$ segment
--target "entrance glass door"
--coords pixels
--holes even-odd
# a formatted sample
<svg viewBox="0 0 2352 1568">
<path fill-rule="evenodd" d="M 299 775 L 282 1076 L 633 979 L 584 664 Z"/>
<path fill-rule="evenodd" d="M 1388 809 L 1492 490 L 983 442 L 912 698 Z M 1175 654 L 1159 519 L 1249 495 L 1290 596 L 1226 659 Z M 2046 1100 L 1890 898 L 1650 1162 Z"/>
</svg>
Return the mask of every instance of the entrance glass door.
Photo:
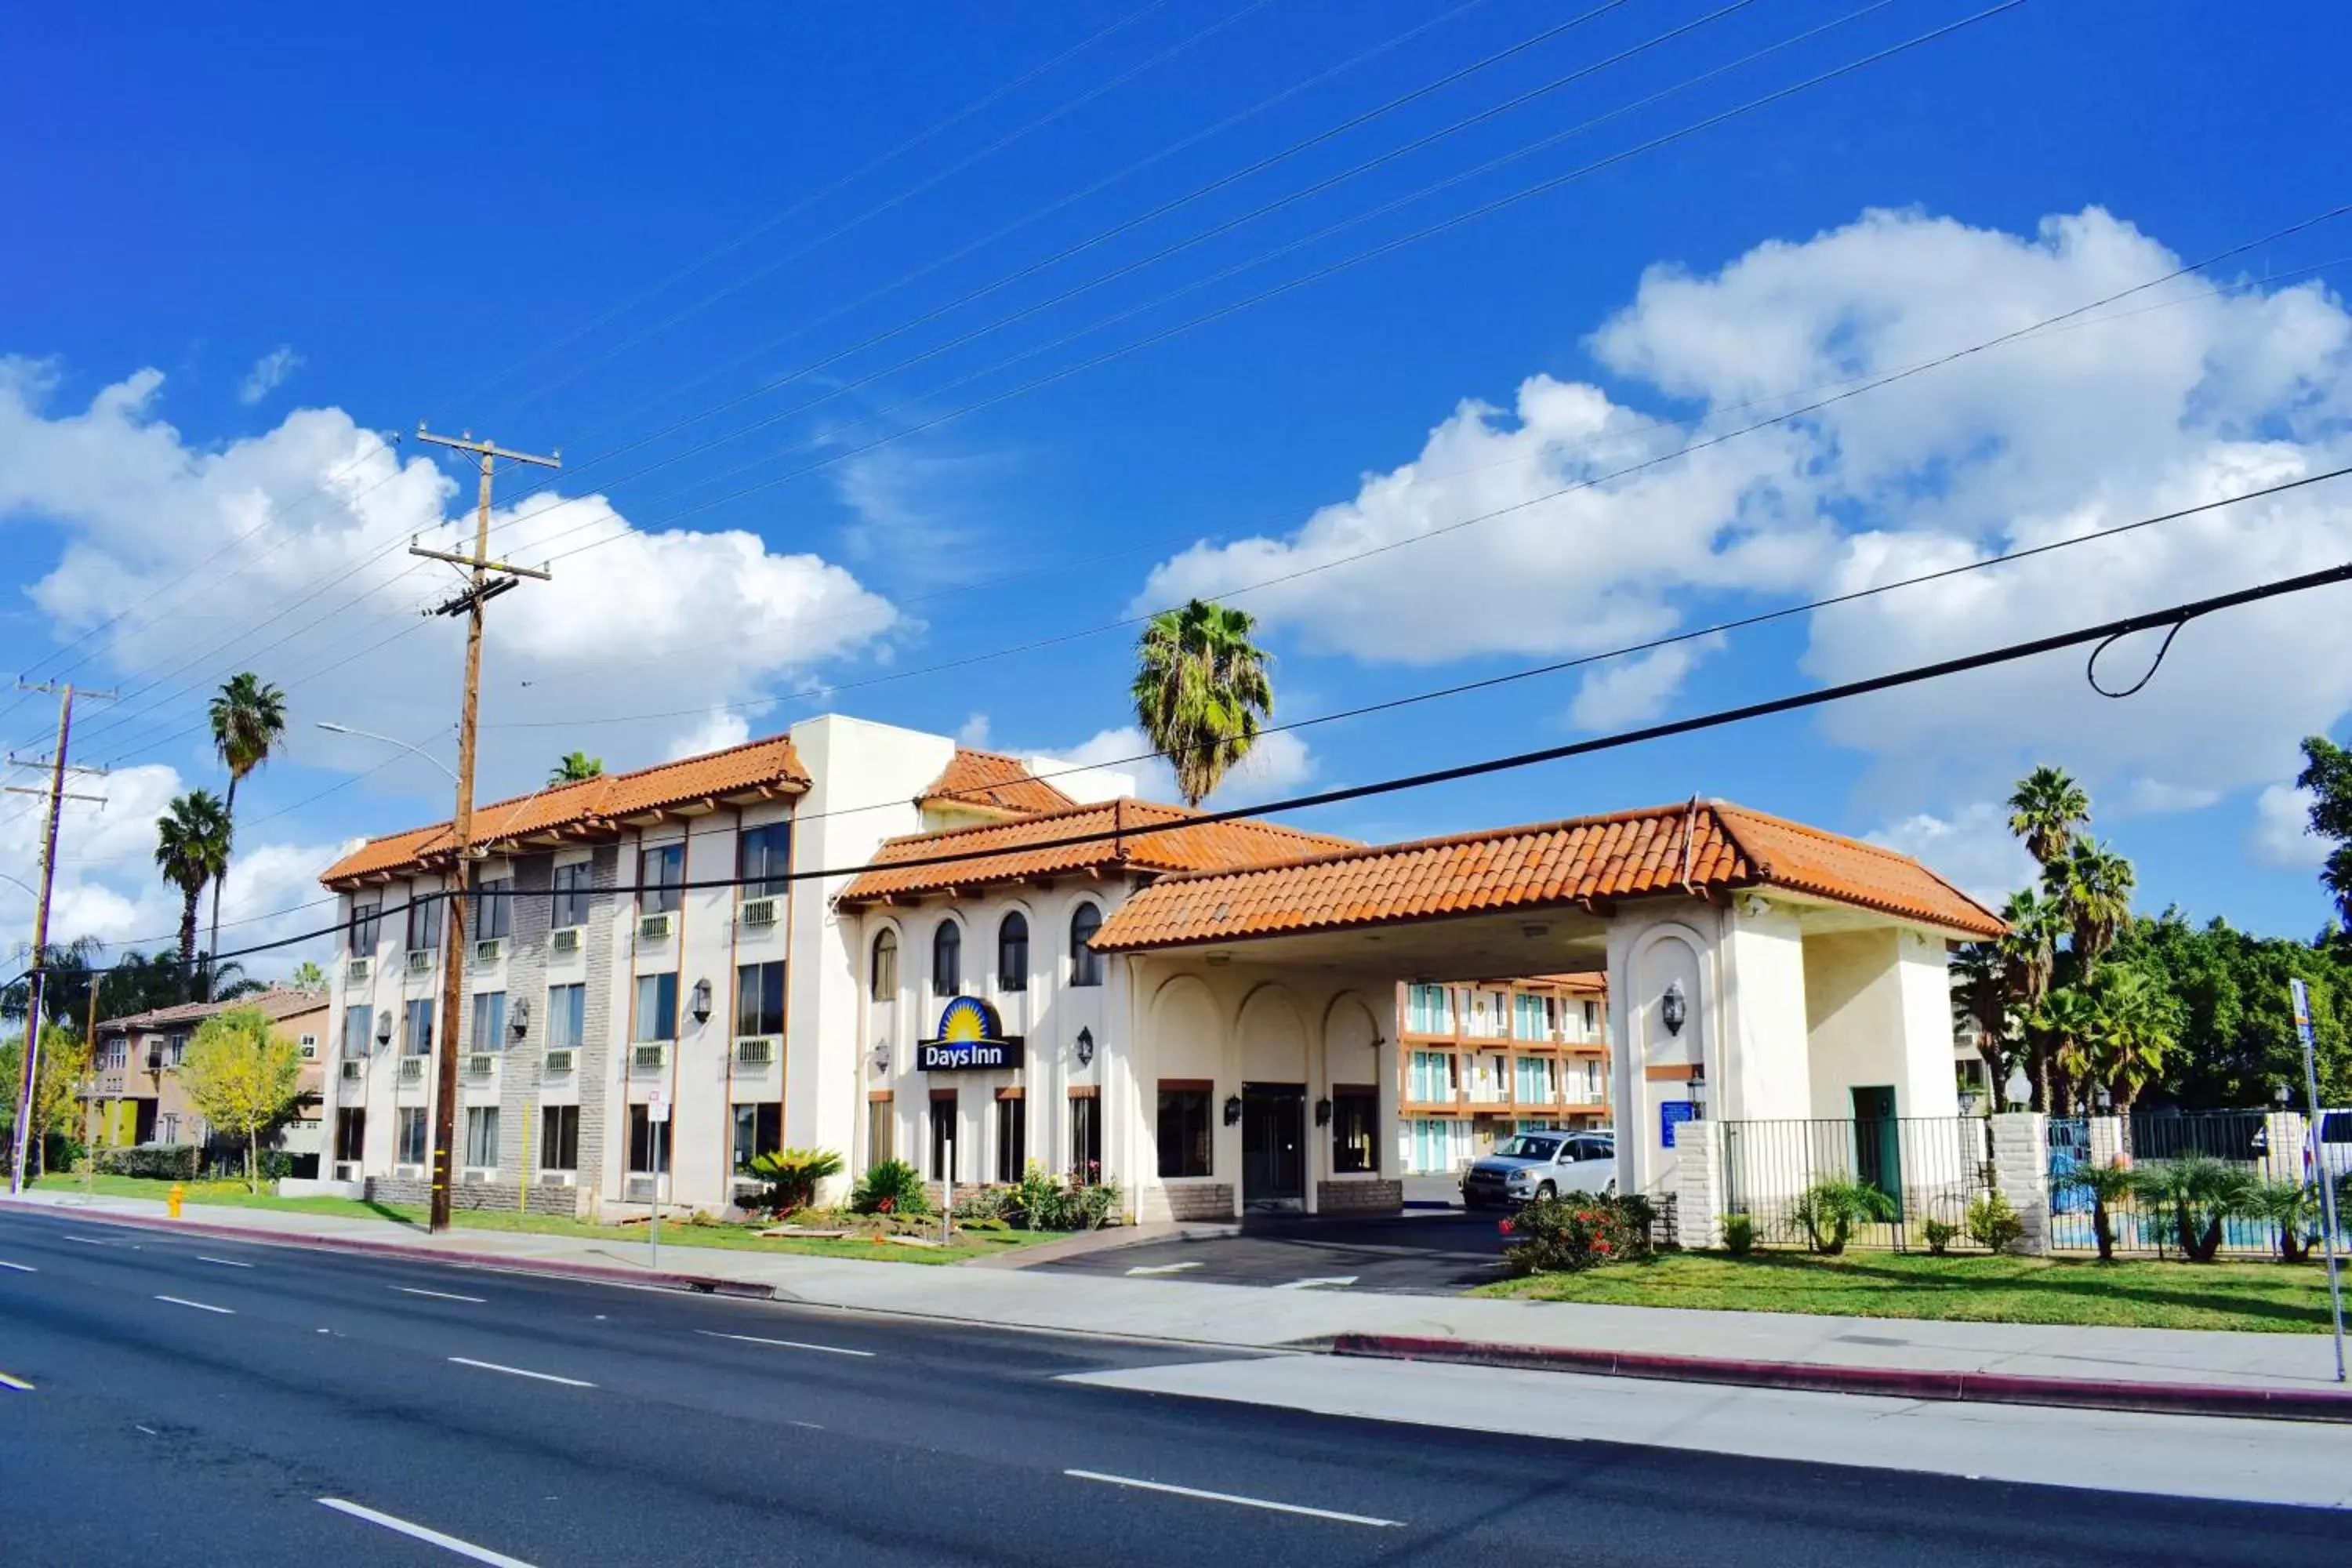
<svg viewBox="0 0 2352 1568">
<path fill-rule="evenodd" d="M 1246 1210 L 1294 1211 L 1303 1207 L 1305 1175 L 1305 1087 L 1297 1084 L 1244 1084 L 1243 1093 L 1243 1199 Z"/>
</svg>

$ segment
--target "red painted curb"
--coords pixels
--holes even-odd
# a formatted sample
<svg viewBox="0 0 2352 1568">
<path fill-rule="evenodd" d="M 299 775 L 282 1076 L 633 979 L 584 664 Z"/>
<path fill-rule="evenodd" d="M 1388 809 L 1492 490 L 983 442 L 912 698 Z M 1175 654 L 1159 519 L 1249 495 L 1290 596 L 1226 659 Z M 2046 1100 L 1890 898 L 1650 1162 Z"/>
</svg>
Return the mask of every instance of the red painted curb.
<svg viewBox="0 0 2352 1568">
<path fill-rule="evenodd" d="M 300 1233 L 282 1233 L 196 1220 L 160 1218 L 115 1212 L 60 1209 L 58 1205 L 0 1198 L 0 1208 L 16 1212 L 47 1214 L 90 1224 L 101 1224 L 308 1249 L 349 1252 L 420 1261 L 463 1265 L 505 1272 L 760 1300 L 775 1300 L 774 1287 L 755 1282 L 671 1272 L 647 1272 L 594 1264 L 577 1264 Z"/>
<path fill-rule="evenodd" d="M 1341 1333 L 1332 1340 L 1333 1354 L 1820 1392 L 1879 1394 L 1892 1397 L 2352 1423 L 2352 1394 L 2309 1390 L 2052 1378 L 1994 1373 L 1859 1367 L 1494 1343 L 1395 1335 Z"/>
</svg>

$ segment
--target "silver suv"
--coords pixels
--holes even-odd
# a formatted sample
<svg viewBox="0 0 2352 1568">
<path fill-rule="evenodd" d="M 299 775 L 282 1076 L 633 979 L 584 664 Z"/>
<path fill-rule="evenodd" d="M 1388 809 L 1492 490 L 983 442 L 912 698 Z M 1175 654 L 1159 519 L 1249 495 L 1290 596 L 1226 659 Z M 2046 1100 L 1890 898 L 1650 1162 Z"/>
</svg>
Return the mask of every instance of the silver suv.
<svg viewBox="0 0 2352 1568">
<path fill-rule="evenodd" d="M 1499 1142 L 1494 1153 L 1474 1163 L 1464 1172 L 1461 1185 L 1465 1211 L 1553 1197 L 1570 1191 L 1612 1196 L 1616 1190 L 1616 1156 L 1612 1134 L 1551 1131 L 1518 1133 Z"/>
</svg>

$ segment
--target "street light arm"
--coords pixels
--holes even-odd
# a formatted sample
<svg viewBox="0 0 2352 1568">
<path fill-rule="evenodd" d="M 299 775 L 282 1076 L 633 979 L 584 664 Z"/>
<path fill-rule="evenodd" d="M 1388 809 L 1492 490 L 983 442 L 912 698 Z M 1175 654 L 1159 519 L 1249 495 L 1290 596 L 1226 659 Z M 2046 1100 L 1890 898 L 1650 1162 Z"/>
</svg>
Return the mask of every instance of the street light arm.
<svg viewBox="0 0 2352 1568">
<path fill-rule="evenodd" d="M 438 769 L 455 784 L 457 776 L 454 770 L 431 753 L 413 744 L 387 736 L 333 722 L 319 721 L 316 727 L 325 731 L 375 741 L 412 753 L 426 761 Z"/>
</svg>

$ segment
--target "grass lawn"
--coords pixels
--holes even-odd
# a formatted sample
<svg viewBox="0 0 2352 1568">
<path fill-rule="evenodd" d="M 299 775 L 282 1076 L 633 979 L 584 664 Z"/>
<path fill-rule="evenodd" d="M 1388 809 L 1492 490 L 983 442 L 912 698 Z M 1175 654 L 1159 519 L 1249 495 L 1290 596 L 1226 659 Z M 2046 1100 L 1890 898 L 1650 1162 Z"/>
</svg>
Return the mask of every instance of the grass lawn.
<svg viewBox="0 0 2352 1568">
<path fill-rule="evenodd" d="M 1601 1268 L 1580 1274 L 1536 1276 L 1481 1287 L 1475 1295 L 1621 1305 L 1960 1321 L 2299 1332 L 2328 1330 L 2329 1306 L 2325 1266 L 2242 1263 L 2203 1265 L 2155 1261 L 2099 1262 L 1985 1256 L 1943 1258 L 1915 1254 L 1873 1253 L 1824 1258 L 1801 1253 L 1760 1252 L 1740 1260 L 1720 1253 L 1665 1254 L 1648 1263 Z"/>
<path fill-rule="evenodd" d="M 762 1237 L 752 1226 L 695 1226 L 673 1220 L 663 1225 L 662 1246 L 708 1247 L 926 1264 L 951 1264 L 1061 1238 L 1057 1233 L 1018 1231 L 967 1233 L 953 1246 L 930 1247 L 822 1237 Z M 241 1181 L 185 1183 L 185 1204 L 262 1208 L 422 1226 L 426 1216 L 423 1207 L 327 1197 L 280 1198 L 268 1192 L 253 1194 Z M 604 1225 L 555 1216 L 459 1209 L 452 1213 L 455 1226 L 464 1228 L 581 1237 L 634 1247 L 646 1245 L 646 1225 Z M 163 1200 L 173 1184 L 169 1181 L 101 1174 L 95 1178 L 95 1191 L 101 1195 Z M 53 1173 L 40 1178 L 37 1186 L 65 1191 L 83 1191 L 87 1177 Z"/>
</svg>

